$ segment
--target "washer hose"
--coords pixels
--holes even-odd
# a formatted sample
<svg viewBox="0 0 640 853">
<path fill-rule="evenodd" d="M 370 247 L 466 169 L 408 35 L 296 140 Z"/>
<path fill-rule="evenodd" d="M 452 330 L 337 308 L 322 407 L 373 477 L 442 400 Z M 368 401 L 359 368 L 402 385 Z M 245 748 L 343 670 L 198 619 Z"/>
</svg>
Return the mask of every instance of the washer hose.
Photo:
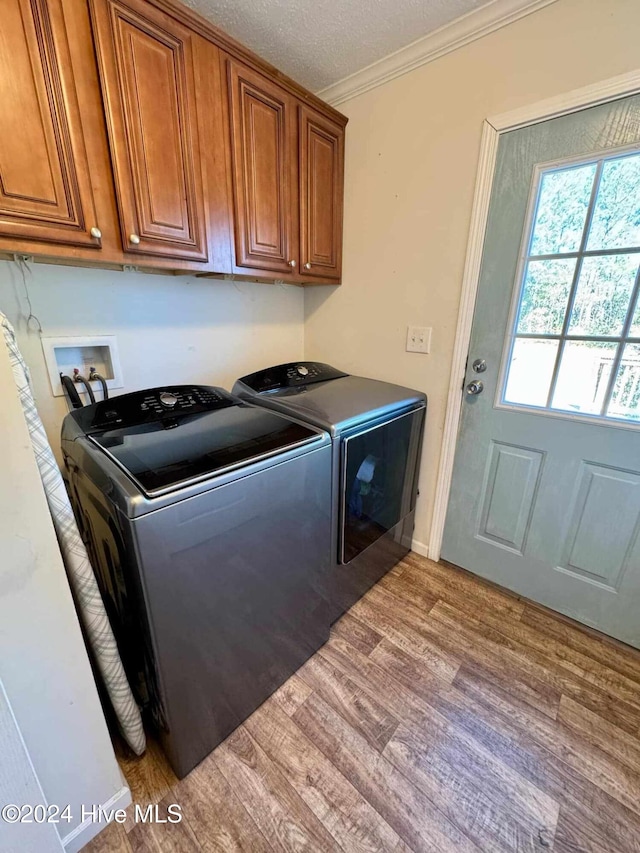
<svg viewBox="0 0 640 853">
<path fill-rule="evenodd" d="M 66 395 L 71 405 L 75 409 L 80 408 L 84 405 L 80 397 L 72 379 L 67 375 L 61 372 L 60 375 L 60 380 Z"/>
<path fill-rule="evenodd" d="M 89 367 L 89 375 L 88 377 L 89 381 L 99 381 L 101 385 L 103 394 L 103 400 L 107 400 L 109 398 L 109 394 L 106 381 L 102 375 L 96 372 L 95 367 Z"/>
<path fill-rule="evenodd" d="M 85 388 L 90 400 L 91 404 L 95 404 L 96 403 L 94 392 L 86 378 L 79 372 L 78 368 L 74 368 L 74 381 L 75 383 L 84 385 Z"/>
</svg>

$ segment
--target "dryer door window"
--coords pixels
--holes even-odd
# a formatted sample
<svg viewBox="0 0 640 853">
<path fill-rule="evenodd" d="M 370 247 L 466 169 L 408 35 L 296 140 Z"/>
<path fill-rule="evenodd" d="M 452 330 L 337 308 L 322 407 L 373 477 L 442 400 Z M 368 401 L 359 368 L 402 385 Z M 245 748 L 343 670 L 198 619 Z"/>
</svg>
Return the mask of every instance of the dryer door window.
<svg viewBox="0 0 640 853">
<path fill-rule="evenodd" d="M 424 409 L 420 409 L 344 439 L 342 449 L 342 478 L 340 562 L 348 563 L 402 520 L 415 507 L 417 466 L 424 418 Z"/>
</svg>

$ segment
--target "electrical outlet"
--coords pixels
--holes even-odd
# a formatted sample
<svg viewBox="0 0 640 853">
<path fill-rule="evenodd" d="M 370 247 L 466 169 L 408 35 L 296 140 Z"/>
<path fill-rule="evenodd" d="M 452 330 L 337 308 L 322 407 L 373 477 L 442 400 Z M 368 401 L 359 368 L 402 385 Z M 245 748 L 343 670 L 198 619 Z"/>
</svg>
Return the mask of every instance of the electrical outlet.
<svg viewBox="0 0 640 853">
<path fill-rule="evenodd" d="M 408 326 L 407 331 L 406 352 L 430 353 L 432 327 L 426 327 Z"/>
</svg>

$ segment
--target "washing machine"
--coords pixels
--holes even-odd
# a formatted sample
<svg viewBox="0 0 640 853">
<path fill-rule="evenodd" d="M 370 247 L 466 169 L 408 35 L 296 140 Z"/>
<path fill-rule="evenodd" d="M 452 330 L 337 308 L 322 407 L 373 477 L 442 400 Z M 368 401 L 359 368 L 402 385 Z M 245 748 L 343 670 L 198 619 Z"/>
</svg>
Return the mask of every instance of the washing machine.
<svg viewBox="0 0 640 853">
<path fill-rule="evenodd" d="M 66 478 L 78 523 L 92 560 L 127 673 L 138 699 L 157 729 L 174 770 L 181 779 L 295 671 L 328 637 L 331 612 L 327 581 L 331 552 L 331 437 L 322 429 L 241 401 L 215 386 L 164 387 L 127 394 L 71 412 L 63 422 L 62 441 Z"/>
<path fill-rule="evenodd" d="M 326 364 L 313 362 L 297 362 L 271 367 L 243 377 L 234 383 L 233 394 L 329 432 L 332 438 L 332 558 L 329 580 L 333 621 L 339 617 L 410 550 L 414 526 L 418 478 L 427 402 L 426 394 L 401 386 L 348 374 Z"/>
</svg>

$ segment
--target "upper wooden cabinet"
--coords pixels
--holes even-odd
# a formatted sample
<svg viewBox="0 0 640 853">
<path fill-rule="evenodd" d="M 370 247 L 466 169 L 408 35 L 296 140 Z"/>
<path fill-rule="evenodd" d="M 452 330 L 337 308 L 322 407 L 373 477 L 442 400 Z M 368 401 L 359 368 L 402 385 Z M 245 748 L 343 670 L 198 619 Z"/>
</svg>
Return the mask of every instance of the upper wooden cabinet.
<svg viewBox="0 0 640 853">
<path fill-rule="evenodd" d="M 3 0 L 0 28 L 0 236 L 30 241 L 100 248 L 100 232 L 97 220 L 77 99 L 70 68 L 69 45 L 60 0 Z M 15 251 L 20 251 L 20 243 L 16 242 Z"/>
<path fill-rule="evenodd" d="M 279 274 L 286 279 L 316 281 L 339 280 L 341 272 L 344 141 L 344 127 L 298 100 L 276 83 L 233 59 L 226 59 L 226 68 L 228 81 L 236 267 Z"/>
<path fill-rule="evenodd" d="M 334 279 L 339 279 L 341 274 L 344 165 L 344 129 L 319 113 L 305 106 L 299 106 L 300 224 L 300 259 L 302 275 Z"/>
<path fill-rule="evenodd" d="M 288 274 L 297 264 L 297 252 L 294 247 L 293 210 L 295 203 L 295 175 L 292 171 L 292 159 L 295 149 L 295 102 L 281 87 L 231 59 L 227 67 L 229 90 L 235 231 L 236 265 Z"/>
<path fill-rule="evenodd" d="M 91 0 L 92 11 L 120 219 L 123 247 L 127 252 L 205 262 L 208 257 L 196 101 L 192 30 L 142 0 Z"/>
<path fill-rule="evenodd" d="M 228 274 L 309 284 L 340 281 L 341 268 L 343 172 L 345 118 L 177 0 L 0 0 L 0 258 L 23 254 L 57 262 L 115 267 L 130 266 L 216 276 Z"/>
</svg>

